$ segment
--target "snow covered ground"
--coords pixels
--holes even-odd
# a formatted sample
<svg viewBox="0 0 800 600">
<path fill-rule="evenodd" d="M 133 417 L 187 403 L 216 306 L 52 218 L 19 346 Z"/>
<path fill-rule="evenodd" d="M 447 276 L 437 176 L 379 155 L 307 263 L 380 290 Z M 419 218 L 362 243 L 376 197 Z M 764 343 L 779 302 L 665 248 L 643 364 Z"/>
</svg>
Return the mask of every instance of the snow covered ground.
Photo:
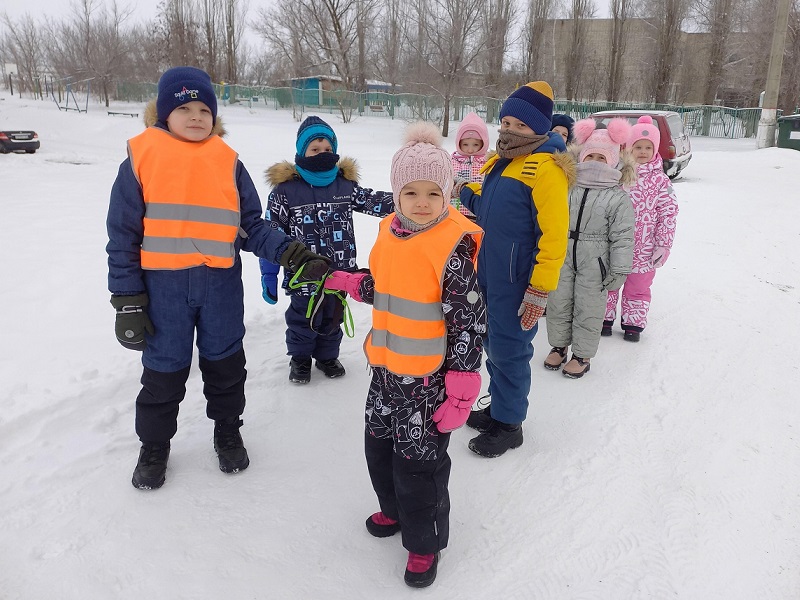
<svg viewBox="0 0 800 600">
<path fill-rule="evenodd" d="M 283 318 L 286 299 L 271 307 L 261 300 L 257 259 L 244 254 L 249 381 L 243 435 L 252 460 L 249 470 L 231 477 L 218 471 L 197 368 L 190 378 L 164 488 L 154 492 L 139 492 L 129 484 L 139 445 L 132 426 L 140 369 L 139 356 L 117 345 L 106 286 L 105 219 L 109 191 L 125 151 L 125 140 L 142 130 L 141 120 L 109 116 L 99 105 L 86 114 L 60 113 L 53 103 L 14 99 L 0 95 L 0 128 L 36 128 L 43 146 L 36 155 L 0 155 L 0 332 L 0 599 L 9 600 L 384 598 L 610 599 L 785 600 L 800 598 L 800 412 L 796 345 L 800 339 L 800 202 L 800 152 L 778 149 L 755 151 L 755 141 L 693 138 L 694 159 L 675 186 L 681 206 L 675 250 L 655 281 L 650 324 L 639 345 L 623 342 L 621 332 L 604 339 L 589 376 L 573 381 L 540 367 L 548 347 L 543 323 L 537 338 L 525 445 L 499 459 L 485 460 L 466 450 L 472 430 L 456 431 L 451 442 L 451 539 L 433 588 L 415 592 L 402 583 L 406 555 L 398 537 L 377 540 L 366 533 L 362 521 L 377 508 L 362 455 L 363 406 L 369 379 L 360 344 L 368 328 L 368 308 L 354 305 L 357 338 L 342 343 L 346 378 L 324 381 L 318 372 L 305 388 L 288 384 Z M 280 159 L 292 159 L 297 124 L 286 111 L 223 107 L 229 138 L 266 197 L 262 169 Z M 364 117 L 344 126 L 335 115 L 323 115 L 338 131 L 341 153 L 360 160 L 363 185 L 388 190 L 390 157 L 399 145 L 404 122 Z M 377 220 L 358 215 L 359 252 L 364 265 L 377 231 Z"/>
</svg>

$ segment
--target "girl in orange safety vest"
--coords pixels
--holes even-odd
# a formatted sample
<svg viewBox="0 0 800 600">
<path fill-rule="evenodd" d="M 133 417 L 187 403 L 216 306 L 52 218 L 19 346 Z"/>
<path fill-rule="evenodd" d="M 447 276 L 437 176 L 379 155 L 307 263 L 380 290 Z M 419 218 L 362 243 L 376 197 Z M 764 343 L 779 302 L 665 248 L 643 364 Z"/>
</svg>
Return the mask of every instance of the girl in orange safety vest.
<svg viewBox="0 0 800 600">
<path fill-rule="evenodd" d="M 408 128 L 405 145 L 392 157 L 391 178 L 396 213 L 384 218 L 369 259 L 370 273 L 335 271 L 326 281 L 325 288 L 345 291 L 356 300 L 373 304 L 372 328 L 363 346 L 373 373 L 366 404 L 365 452 L 370 476 L 381 510 L 367 518 L 366 529 L 375 537 L 387 537 L 401 531 L 404 546 L 409 552 L 404 582 L 413 587 L 426 587 L 435 580 L 439 553 L 447 544 L 449 532 L 449 494 L 450 457 L 446 453 L 451 432 L 464 424 L 481 387 L 480 368 L 486 318 L 484 302 L 478 287 L 475 263 L 483 232 L 448 203 L 454 177 L 449 155 L 441 146 L 441 137 L 435 125 L 420 122 Z"/>
</svg>

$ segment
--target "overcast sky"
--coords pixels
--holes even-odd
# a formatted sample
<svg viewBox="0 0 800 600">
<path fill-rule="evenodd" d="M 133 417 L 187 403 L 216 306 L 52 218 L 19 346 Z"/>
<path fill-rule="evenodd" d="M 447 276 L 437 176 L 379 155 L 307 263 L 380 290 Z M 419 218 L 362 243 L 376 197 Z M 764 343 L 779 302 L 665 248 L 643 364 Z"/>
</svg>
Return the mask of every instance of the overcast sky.
<svg viewBox="0 0 800 600">
<path fill-rule="evenodd" d="M 72 2 L 68 0 L 0 0 L 0 13 L 6 12 L 14 19 L 22 16 L 27 12 L 35 19 L 45 15 L 50 15 L 57 18 L 69 15 Z M 144 20 L 155 16 L 160 0 L 118 0 L 120 6 L 135 6 L 134 20 Z M 276 0 L 249 0 L 249 10 L 248 15 L 251 19 L 255 17 L 259 8 L 273 5 Z M 100 4 L 105 0 L 98 0 Z M 110 0 L 106 0 L 109 5 Z"/>
</svg>

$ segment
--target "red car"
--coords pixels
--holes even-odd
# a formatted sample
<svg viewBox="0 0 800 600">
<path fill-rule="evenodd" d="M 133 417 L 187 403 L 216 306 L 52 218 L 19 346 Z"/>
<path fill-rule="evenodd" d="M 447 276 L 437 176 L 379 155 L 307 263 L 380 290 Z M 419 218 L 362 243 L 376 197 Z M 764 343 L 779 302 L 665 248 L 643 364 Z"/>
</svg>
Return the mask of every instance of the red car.
<svg viewBox="0 0 800 600">
<path fill-rule="evenodd" d="M 591 117 L 605 124 L 615 117 L 627 118 L 631 124 L 635 124 L 640 116 L 650 115 L 654 122 L 658 124 L 660 135 L 660 141 L 659 152 L 663 160 L 664 172 L 673 180 L 688 164 L 692 156 L 690 139 L 684 128 L 682 119 L 678 113 L 671 111 L 645 110 L 614 110 L 594 113 Z"/>
<path fill-rule="evenodd" d="M 11 152 L 18 152 L 35 153 L 40 147 L 40 143 L 36 131 L 9 130 L 4 131 L 0 131 L 0 153 L 5 154 Z"/>
</svg>

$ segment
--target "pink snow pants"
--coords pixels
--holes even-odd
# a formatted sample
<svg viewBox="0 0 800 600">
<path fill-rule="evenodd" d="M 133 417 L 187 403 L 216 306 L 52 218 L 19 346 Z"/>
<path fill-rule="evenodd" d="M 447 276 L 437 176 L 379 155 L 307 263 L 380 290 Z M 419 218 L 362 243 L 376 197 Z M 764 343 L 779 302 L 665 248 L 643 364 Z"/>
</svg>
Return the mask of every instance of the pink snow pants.
<svg viewBox="0 0 800 600">
<path fill-rule="evenodd" d="M 655 274 L 655 270 L 645 272 L 629 274 L 621 291 L 622 300 L 621 305 L 622 314 L 621 319 L 622 328 L 626 330 L 642 331 L 646 327 L 651 298 L 651 287 Z M 615 322 L 616 313 L 619 291 L 609 291 L 605 317 L 605 321 Z"/>
</svg>

